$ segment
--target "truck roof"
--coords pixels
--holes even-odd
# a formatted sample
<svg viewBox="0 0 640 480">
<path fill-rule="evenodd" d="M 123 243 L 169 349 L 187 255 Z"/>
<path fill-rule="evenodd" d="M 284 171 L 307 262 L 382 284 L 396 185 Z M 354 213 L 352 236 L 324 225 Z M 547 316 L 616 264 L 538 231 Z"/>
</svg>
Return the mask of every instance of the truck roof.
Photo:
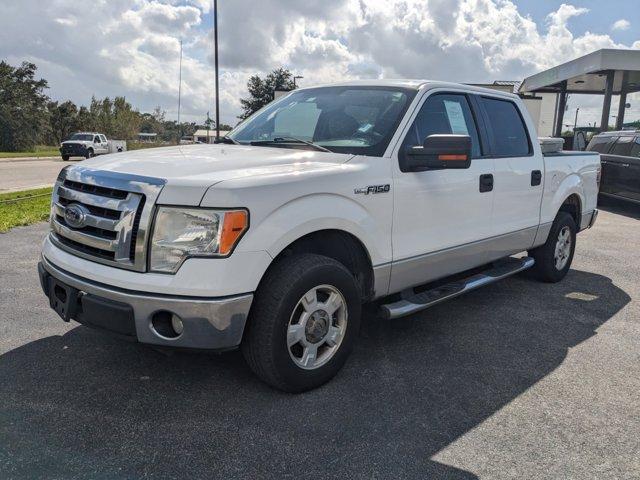
<svg viewBox="0 0 640 480">
<path fill-rule="evenodd" d="M 516 94 L 465 84 L 459 83 L 429 80 L 415 79 L 373 79 L 369 80 L 356 80 L 317 85 L 301 88 L 300 89 L 342 86 L 371 86 L 405 88 L 415 89 L 418 90 L 428 88 L 441 88 L 462 89 L 466 91 L 481 93 L 510 98 L 519 98 Z"/>
</svg>

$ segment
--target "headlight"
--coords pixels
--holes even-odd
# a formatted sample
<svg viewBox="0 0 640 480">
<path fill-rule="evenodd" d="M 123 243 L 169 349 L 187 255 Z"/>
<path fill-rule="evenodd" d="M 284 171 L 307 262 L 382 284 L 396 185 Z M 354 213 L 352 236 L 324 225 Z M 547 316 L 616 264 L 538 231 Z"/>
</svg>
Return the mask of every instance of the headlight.
<svg viewBox="0 0 640 480">
<path fill-rule="evenodd" d="M 248 212 L 244 210 L 217 210 L 200 208 L 159 207 L 156 214 L 151 244 L 150 261 L 150 271 L 175 273 L 185 259 L 191 257 L 223 257 L 229 255 L 241 237 L 248 227 Z"/>
</svg>

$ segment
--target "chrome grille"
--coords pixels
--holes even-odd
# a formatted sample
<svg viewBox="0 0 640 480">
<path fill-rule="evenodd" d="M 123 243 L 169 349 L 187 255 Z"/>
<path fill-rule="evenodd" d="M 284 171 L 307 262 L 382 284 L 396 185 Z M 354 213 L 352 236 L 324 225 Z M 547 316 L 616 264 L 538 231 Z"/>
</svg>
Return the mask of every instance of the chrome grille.
<svg viewBox="0 0 640 480">
<path fill-rule="evenodd" d="M 165 181 L 153 178 L 91 170 L 80 166 L 65 168 L 59 176 L 54 189 L 51 211 L 52 241 L 62 248 L 74 254 L 97 262 L 133 270 L 144 271 L 146 263 L 146 241 L 152 217 L 152 209 Z M 81 221 L 69 216 L 70 210 L 81 213 Z"/>
</svg>

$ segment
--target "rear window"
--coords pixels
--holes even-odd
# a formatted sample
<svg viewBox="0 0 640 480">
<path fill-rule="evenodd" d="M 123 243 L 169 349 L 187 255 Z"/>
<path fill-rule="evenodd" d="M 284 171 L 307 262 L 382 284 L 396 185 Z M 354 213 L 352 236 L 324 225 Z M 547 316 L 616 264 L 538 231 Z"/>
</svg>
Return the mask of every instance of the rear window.
<svg viewBox="0 0 640 480">
<path fill-rule="evenodd" d="M 531 149 L 526 127 L 520 114 L 515 104 L 511 101 L 485 97 L 481 97 L 481 101 L 487 114 L 490 128 L 490 132 L 493 148 L 493 155 L 497 156 L 510 157 L 526 156 L 531 153 Z"/>
<path fill-rule="evenodd" d="M 625 137 L 619 137 L 608 153 L 612 155 L 626 156 L 630 156 L 632 147 L 634 142 L 634 137 L 629 136 Z"/>
<path fill-rule="evenodd" d="M 587 147 L 586 151 L 593 151 L 601 153 L 608 153 L 609 149 L 611 145 L 618 137 L 606 136 L 595 136 L 591 141 Z"/>
</svg>

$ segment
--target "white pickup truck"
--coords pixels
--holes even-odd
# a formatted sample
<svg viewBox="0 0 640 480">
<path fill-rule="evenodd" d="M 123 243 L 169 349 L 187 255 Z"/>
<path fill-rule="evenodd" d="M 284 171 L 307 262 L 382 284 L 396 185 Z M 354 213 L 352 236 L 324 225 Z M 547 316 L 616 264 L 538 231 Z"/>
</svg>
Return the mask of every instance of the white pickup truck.
<svg viewBox="0 0 640 480">
<path fill-rule="evenodd" d="M 72 320 L 148 344 L 219 351 L 241 347 L 252 370 L 273 387 L 295 392 L 317 387 L 335 375 L 344 364 L 356 340 L 361 319 L 361 304 L 375 300 L 390 321 L 529 268 L 543 281 L 558 282 L 570 269 L 578 232 L 595 223 L 600 164 L 598 153 L 556 152 L 543 154 L 527 111 L 517 96 L 458 84 L 411 81 L 376 81 L 349 83 L 297 90 L 263 108 L 225 137 L 223 144 L 178 146 L 96 158 L 64 169 L 56 181 L 51 208 L 51 232 L 44 242 L 39 270 L 41 283 L 53 309 L 66 321 Z"/>
<path fill-rule="evenodd" d="M 119 140 L 108 140 L 106 135 L 95 132 L 76 132 L 67 140 L 62 142 L 59 148 L 63 161 L 67 161 L 72 157 L 81 157 L 90 158 L 99 155 L 126 151 L 126 142 Z"/>
</svg>

